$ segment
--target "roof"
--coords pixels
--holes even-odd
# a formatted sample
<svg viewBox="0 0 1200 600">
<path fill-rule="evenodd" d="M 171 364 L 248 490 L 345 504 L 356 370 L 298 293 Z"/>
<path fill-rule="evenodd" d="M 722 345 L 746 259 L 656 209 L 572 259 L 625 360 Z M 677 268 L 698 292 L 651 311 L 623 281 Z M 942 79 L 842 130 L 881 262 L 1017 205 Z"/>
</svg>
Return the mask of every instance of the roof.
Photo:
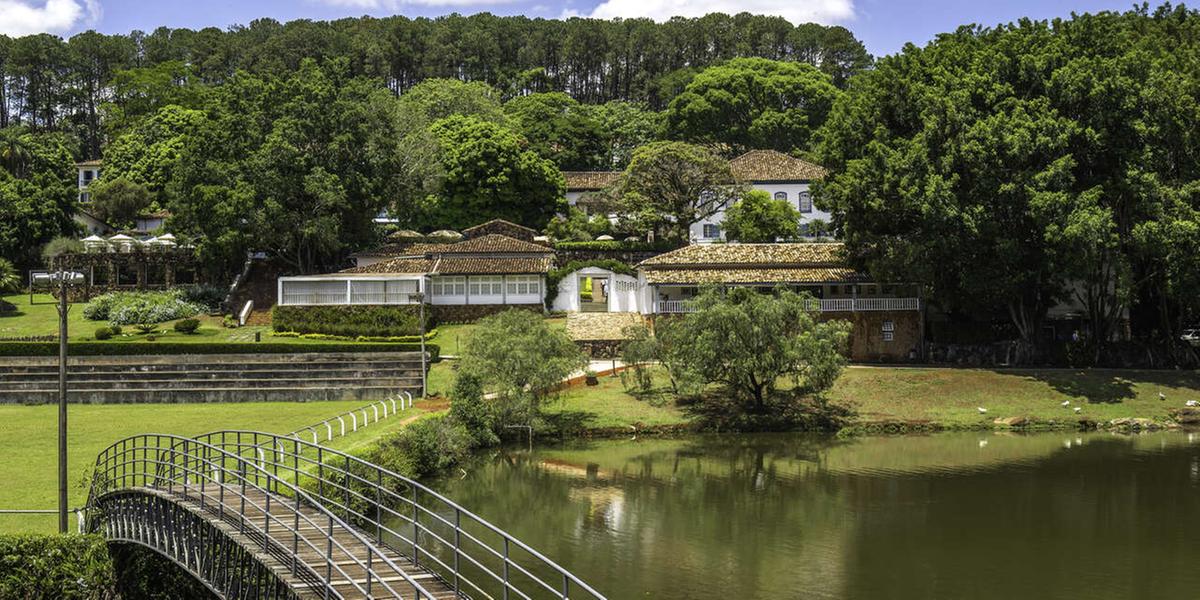
<svg viewBox="0 0 1200 600">
<path fill-rule="evenodd" d="M 421 256 L 434 251 L 438 248 L 447 246 L 448 244 L 440 243 L 403 242 L 401 243 L 388 243 L 378 247 L 357 252 L 350 255 L 352 258 L 365 257 L 390 257 L 413 256 Z"/>
<path fill-rule="evenodd" d="M 137 215 L 136 219 L 163 219 L 168 218 L 172 216 L 171 212 L 167 210 L 157 210 L 159 211 L 154 211 Z"/>
<path fill-rule="evenodd" d="M 97 167 L 102 166 L 102 161 L 98 159 L 93 159 L 75 163 L 77 167 Z"/>
<path fill-rule="evenodd" d="M 696 284 L 719 283 L 742 284 L 861 282 L 869 281 L 869 277 L 850 268 L 843 258 L 843 243 L 782 243 L 778 244 L 697 244 L 678 249 L 646 260 L 638 265 L 644 274 L 647 282 L 654 284 Z"/>
<path fill-rule="evenodd" d="M 844 245 L 840 243 L 724 243 L 720 244 L 694 244 L 655 256 L 640 263 L 639 267 L 649 267 L 679 265 L 697 265 L 701 266 L 724 265 L 772 265 L 777 266 L 801 264 L 809 266 L 839 266 L 844 264 L 843 255 Z"/>
<path fill-rule="evenodd" d="M 486 257 L 482 256 L 470 257 L 443 256 L 436 260 L 433 269 L 433 273 L 446 275 L 469 274 L 540 274 L 547 273 L 551 266 L 551 257 L 547 255 L 542 257 Z"/>
<path fill-rule="evenodd" d="M 472 227 L 468 227 L 461 232 L 467 238 L 476 237 L 471 234 L 482 233 L 494 228 L 507 229 L 514 229 L 527 234 L 531 237 L 540 234 L 537 230 L 503 219 L 496 218 Z"/>
<path fill-rule="evenodd" d="M 350 268 L 331 275 L 344 274 L 423 274 L 430 271 L 433 261 L 425 258 L 395 258 L 363 266 Z"/>
<path fill-rule="evenodd" d="M 772 150 L 752 150 L 730 161 L 730 166 L 735 177 L 741 181 L 758 182 L 808 181 L 821 179 L 827 174 L 827 170 L 821 166 Z"/>
<path fill-rule="evenodd" d="M 567 191 L 580 191 L 599 190 L 608 186 L 618 179 L 623 172 L 618 171 L 564 171 L 563 174 L 566 181 L 566 187 Z"/>
<path fill-rule="evenodd" d="M 870 278 L 847 267 L 814 267 L 776 268 L 766 267 L 739 269 L 692 267 L 651 270 L 645 273 L 646 282 L 652 284 L 680 284 L 691 285 L 714 284 L 765 284 L 788 283 L 854 283 L 869 282 Z"/>
<path fill-rule="evenodd" d="M 429 252 L 431 253 L 446 254 L 510 253 L 522 253 L 553 254 L 552 250 L 548 247 L 498 234 L 489 234 L 459 242 L 443 245 Z"/>
</svg>

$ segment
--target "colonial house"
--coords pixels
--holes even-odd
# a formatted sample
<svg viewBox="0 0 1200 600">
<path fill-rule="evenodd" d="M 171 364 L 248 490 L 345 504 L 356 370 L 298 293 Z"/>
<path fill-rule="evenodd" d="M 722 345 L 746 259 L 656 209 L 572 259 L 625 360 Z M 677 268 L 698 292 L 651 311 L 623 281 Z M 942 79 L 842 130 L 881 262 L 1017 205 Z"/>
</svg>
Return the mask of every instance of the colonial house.
<svg viewBox="0 0 1200 600">
<path fill-rule="evenodd" d="M 76 163 L 77 173 L 78 202 L 82 204 L 89 204 L 91 200 L 88 188 L 92 182 L 99 179 L 102 161 L 98 160 L 90 160 Z"/>
<path fill-rule="evenodd" d="M 433 306 L 440 320 L 470 320 L 509 307 L 523 307 L 541 312 L 543 308 L 546 276 L 552 265 L 554 253 L 548 247 L 500 234 L 488 233 L 451 244 L 410 244 L 393 256 L 333 273 L 307 276 L 280 277 L 278 281 L 278 303 L 284 305 L 414 304 L 422 301 Z"/>
<path fill-rule="evenodd" d="M 752 150 L 730 161 L 730 167 L 736 180 L 752 189 L 766 192 L 773 198 L 789 201 L 800 213 L 799 236 L 812 237 L 824 235 L 825 226 L 830 222 L 831 214 L 814 207 L 810 185 L 825 176 L 826 170 L 821 166 L 772 150 Z M 564 173 L 567 184 L 566 198 L 569 205 L 582 207 L 588 213 L 599 192 L 617 180 L 622 173 L 615 171 L 595 171 L 589 172 L 569 171 Z M 726 239 L 722 225 L 725 213 L 723 208 L 717 213 L 690 226 L 690 240 L 699 243 L 708 243 Z"/>
</svg>

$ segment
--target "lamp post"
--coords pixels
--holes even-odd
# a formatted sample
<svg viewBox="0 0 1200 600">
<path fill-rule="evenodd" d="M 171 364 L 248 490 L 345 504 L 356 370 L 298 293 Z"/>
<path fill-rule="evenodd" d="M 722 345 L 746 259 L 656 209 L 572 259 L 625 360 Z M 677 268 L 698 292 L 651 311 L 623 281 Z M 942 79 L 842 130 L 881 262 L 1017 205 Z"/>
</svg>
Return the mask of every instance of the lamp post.
<svg viewBox="0 0 1200 600">
<path fill-rule="evenodd" d="M 421 398 L 425 398 L 427 391 L 426 351 L 425 344 L 426 327 L 424 305 L 424 300 L 425 296 L 423 292 L 419 292 L 409 295 L 410 300 L 417 302 L 419 306 L 419 337 L 421 360 Z"/>
<path fill-rule="evenodd" d="M 83 278 L 81 273 L 60 270 L 52 275 L 57 280 L 59 291 L 59 301 L 56 307 L 59 315 L 59 378 L 58 421 L 58 473 L 59 529 L 60 533 L 67 533 L 68 527 L 67 442 L 67 367 L 68 345 L 68 316 L 70 308 L 68 300 L 68 286 L 78 282 Z"/>
</svg>

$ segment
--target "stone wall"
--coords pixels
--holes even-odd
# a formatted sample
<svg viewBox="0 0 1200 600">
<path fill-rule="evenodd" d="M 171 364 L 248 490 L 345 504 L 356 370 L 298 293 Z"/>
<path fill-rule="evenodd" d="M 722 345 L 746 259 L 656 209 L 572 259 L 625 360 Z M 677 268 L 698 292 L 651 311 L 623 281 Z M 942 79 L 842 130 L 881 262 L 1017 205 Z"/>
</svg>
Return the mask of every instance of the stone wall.
<svg viewBox="0 0 1200 600">
<path fill-rule="evenodd" d="M 489 304 L 487 305 L 435 305 L 429 307 L 436 322 L 441 323 L 468 323 L 476 321 L 484 317 L 510 309 L 525 310 L 539 314 L 545 312 L 540 304 L 526 305 L 513 305 Z"/>
<path fill-rule="evenodd" d="M 605 359 L 620 358 L 623 340 L 575 340 L 576 344 L 586 356 L 595 359 Z"/>
<path fill-rule="evenodd" d="M 921 311 L 865 311 L 863 312 L 824 312 L 821 316 L 822 320 L 840 319 L 850 321 L 852 325 L 849 346 L 851 360 L 862 362 L 910 362 L 910 356 L 919 355 L 921 344 Z M 890 320 L 893 328 L 891 341 L 884 341 L 884 324 Z"/>
</svg>

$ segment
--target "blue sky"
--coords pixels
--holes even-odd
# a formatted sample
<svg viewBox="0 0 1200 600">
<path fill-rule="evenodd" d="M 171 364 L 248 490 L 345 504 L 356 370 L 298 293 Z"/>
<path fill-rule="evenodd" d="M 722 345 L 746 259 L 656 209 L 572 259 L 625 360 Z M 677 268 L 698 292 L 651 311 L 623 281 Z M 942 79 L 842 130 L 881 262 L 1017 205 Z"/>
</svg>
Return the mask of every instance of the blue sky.
<svg viewBox="0 0 1200 600">
<path fill-rule="evenodd" d="M 1013 0 L 1009 1 L 951 0 L 256 0 L 0 0 L 0 32 L 13 36 L 42 31 L 65 35 L 92 28 L 108 33 L 126 33 L 134 29 L 151 30 L 161 25 L 195 28 L 245 23 L 262 16 L 284 21 L 300 18 L 329 19 L 367 14 L 378 16 L 397 14 L 412 16 L 432 16 L 454 12 L 467 14 L 483 11 L 553 18 L 574 15 L 606 17 L 649 17 L 661 20 L 676 14 L 695 16 L 711 12 L 777 14 L 797 23 L 810 21 L 847 26 L 863 41 L 874 55 L 893 53 L 909 41 L 922 45 L 937 34 L 971 22 L 988 25 L 1012 21 L 1024 16 L 1043 19 L 1083 12 L 1126 9 L 1133 5 L 1130 0 Z"/>
</svg>

